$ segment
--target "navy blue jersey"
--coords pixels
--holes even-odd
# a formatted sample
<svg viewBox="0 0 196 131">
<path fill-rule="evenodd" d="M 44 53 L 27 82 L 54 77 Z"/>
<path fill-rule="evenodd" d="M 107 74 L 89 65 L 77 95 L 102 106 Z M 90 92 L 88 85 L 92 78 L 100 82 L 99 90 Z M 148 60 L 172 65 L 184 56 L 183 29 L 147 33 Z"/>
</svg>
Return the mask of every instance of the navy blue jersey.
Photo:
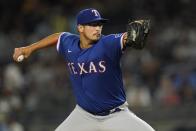
<svg viewBox="0 0 196 131">
<path fill-rule="evenodd" d="M 126 101 L 125 91 L 124 90 L 121 70 L 120 67 L 120 60 L 122 53 L 122 34 L 113 34 L 105 36 L 101 36 L 100 40 L 98 42 L 94 43 L 92 47 L 85 49 L 80 48 L 80 43 L 79 36 L 77 35 L 65 32 L 60 35 L 57 46 L 57 51 L 62 55 L 65 60 L 67 64 L 67 68 L 69 71 L 74 94 L 76 97 L 77 104 L 83 108 L 87 111 L 95 113 L 104 111 L 112 109 L 122 104 Z"/>
</svg>

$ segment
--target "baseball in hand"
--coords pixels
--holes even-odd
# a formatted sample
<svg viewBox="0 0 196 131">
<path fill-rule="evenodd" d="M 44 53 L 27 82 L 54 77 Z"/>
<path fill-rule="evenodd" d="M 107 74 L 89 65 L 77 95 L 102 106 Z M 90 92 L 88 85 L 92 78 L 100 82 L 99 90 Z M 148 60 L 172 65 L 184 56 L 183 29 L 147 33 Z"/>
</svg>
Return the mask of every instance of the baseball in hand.
<svg viewBox="0 0 196 131">
<path fill-rule="evenodd" d="M 24 59 L 24 55 L 20 55 L 17 59 L 18 62 L 22 62 Z"/>
</svg>

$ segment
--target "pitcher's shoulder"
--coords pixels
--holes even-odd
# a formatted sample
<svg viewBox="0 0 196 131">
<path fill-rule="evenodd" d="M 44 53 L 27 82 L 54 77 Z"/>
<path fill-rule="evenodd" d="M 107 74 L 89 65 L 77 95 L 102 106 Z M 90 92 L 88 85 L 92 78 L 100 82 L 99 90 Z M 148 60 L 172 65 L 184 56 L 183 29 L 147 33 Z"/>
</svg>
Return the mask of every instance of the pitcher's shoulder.
<svg viewBox="0 0 196 131">
<path fill-rule="evenodd" d="M 62 32 L 60 36 L 62 38 L 66 38 L 75 39 L 79 39 L 79 35 L 68 32 Z"/>
<path fill-rule="evenodd" d="M 104 42 L 115 41 L 113 40 L 118 39 L 122 37 L 123 33 L 119 33 L 117 34 L 112 34 L 106 35 L 102 35 L 101 40 Z"/>
</svg>

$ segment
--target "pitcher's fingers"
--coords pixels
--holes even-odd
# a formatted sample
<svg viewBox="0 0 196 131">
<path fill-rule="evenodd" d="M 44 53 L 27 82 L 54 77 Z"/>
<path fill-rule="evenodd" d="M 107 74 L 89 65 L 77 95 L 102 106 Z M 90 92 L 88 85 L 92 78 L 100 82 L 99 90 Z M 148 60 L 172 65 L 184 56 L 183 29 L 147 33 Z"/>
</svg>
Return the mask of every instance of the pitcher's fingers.
<svg viewBox="0 0 196 131">
<path fill-rule="evenodd" d="M 13 58 L 16 62 L 16 52 L 17 48 L 15 48 L 13 54 Z"/>
<path fill-rule="evenodd" d="M 22 56 L 22 53 L 19 48 L 15 48 L 13 56 L 13 58 L 16 62 L 17 60 L 17 59 L 21 54 Z"/>
</svg>

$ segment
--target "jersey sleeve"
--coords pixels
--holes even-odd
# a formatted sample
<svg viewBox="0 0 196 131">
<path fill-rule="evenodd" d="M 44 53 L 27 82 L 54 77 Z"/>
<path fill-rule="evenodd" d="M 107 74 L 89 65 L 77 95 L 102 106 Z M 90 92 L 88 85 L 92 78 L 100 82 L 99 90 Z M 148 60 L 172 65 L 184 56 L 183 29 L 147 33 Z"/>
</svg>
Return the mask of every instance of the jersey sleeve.
<svg viewBox="0 0 196 131">
<path fill-rule="evenodd" d="M 106 49 L 106 51 L 109 57 L 113 59 L 119 58 L 120 59 L 122 54 L 123 44 L 123 37 L 124 33 L 120 33 L 118 34 L 113 34 L 106 36 L 104 41 L 104 45 Z"/>
<path fill-rule="evenodd" d="M 66 49 L 66 40 L 68 39 L 68 35 L 69 36 L 72 34 L 68 32 L 64 32 L 62 33 L 61 33 L 58 39 L 57 46 L 56 45 L 57 51 L 60 55 L 61 54 L 64 52 L 62 51 Z"/>
</svg>

